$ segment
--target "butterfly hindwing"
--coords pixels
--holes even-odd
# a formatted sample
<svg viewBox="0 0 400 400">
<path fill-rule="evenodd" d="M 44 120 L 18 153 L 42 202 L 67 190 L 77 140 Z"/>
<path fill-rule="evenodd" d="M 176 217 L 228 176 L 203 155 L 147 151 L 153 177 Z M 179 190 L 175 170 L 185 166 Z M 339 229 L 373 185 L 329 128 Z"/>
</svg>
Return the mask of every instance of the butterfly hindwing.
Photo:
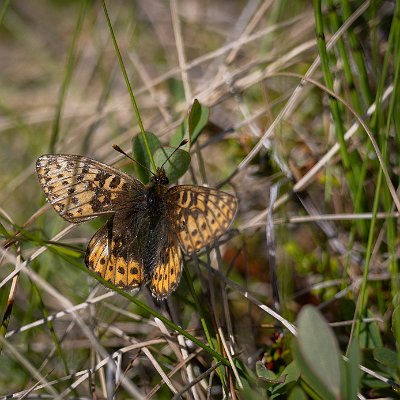
<svg viewBox="0 0 400 400">
<path fill-rule="evenodd" d="M 170 209 L 169 218 L 174 227 L 180 243 L 185 252 L 190 254 L 199 250 L 205 246 L 211 243 L 228 229 L 234 219 L 237 209 L 237 202 L 236 197 L 225 192 L 201 186 L 183 185 L 171 187 L 168 191 L 167 200 L 170 205 Z"/>
<path fill-rule="evenodd" d="M 145 201 L 145 189 L 143 184 L 136 179 L 118 170 L 107 165 L 86 157 L 74 155 L 58 155 L 43 155 L 36 161 L 36 168 L 40 183 L 48 200 L 60 216 L 70 222 L 76 223 L 91 219 L 99 215 L 126 209 L 130 207 L 132 203 Z"/>
<path fill-rule="evenodd" d="M 182 256 L 177 239 L 174 235 L 169 234 L 168 240 L 161 252 L 157 263 L 151 275 L 150 289 L 154 297 L 161 300 L 169 296 L 172 291 L 178 286 L 182 271 Z"/>
<path fill-rule="evenodd" d="M 140 248 L 135 248 L 135 243 L 126 239 L 131 239 L 135 232 L 127 231 L 121 224 L 115 223 L 113 215 L 103 227 L 98 230 L 89 242 L 86 253 L 85 260 L 87 267 L 96 272 L 103 278 L 118 287 L 127 290 L 140 286 L 146 280 L 144 266 L 140 261 Z"/>
</svg>

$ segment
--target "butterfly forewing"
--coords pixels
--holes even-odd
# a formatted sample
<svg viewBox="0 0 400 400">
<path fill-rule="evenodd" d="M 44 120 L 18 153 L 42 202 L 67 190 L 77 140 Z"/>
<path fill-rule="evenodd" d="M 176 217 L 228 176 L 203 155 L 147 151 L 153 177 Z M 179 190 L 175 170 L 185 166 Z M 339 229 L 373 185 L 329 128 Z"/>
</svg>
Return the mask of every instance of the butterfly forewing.
<svg viewBox="0 0 400 400">
<path fill-rule="evenodd" d="M 48 200 L 61 217 L 70 222 L 76 223 L 91 219 L 99 215 L 128 209 L 134 202 L 139 203 L 145 201 L 145 189 L 143 184 L 136 179 L 112 167 L 89 158 L 75 155 L 60 155 L 43 155 L 36 161 L 36 168 L 40 183 Z"/>
<path fill-rule="evenodd" d="M 170 205 L 170 212 L 169 217 L 177 235 L 182 248 L 189 254 L 197 251 L 211 243 L 228 229 L 234 219 L 237 209 L 237 202 L 236 197 L 225 192 L 201 186 L 183 185 L 170 188 L 167 194 L 167 200 Z"/>
</svg>

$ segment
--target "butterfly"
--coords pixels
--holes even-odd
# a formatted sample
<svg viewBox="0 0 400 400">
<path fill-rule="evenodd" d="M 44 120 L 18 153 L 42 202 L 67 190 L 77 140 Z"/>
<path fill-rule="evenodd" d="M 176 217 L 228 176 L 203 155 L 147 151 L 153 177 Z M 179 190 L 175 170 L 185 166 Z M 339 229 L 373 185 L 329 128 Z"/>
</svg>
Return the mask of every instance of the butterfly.
<svg viewBox="0 0 400 400">
<path fill-rule="evenodd" d="M 202 186 L 188 185 L 178 185 L 169 187 L 169 181 L 163 167 L 158 167 L 149 184 L 145 185 L 137 179 L 119 170 L 93 159 L 78 155 L 49 154 L 40 156 L 35 164 L 39 181 L 48 201 L 60 216 L 71 223 L 79 223 L 104 215 L 110 216 L 105 225 L 96 232 L 89 242 L 85 256 L 86 266 L 117 287 L 127 291 L 147 284 L 153 296 L 159 300 L 166 299 L 179 284 L 182 271 L 182 252 L 189 255 L 195 253 L 221 236 L 230 226 L 235 216 L 238 204 L 235 196 L 222 191 Z"/>
</svg>

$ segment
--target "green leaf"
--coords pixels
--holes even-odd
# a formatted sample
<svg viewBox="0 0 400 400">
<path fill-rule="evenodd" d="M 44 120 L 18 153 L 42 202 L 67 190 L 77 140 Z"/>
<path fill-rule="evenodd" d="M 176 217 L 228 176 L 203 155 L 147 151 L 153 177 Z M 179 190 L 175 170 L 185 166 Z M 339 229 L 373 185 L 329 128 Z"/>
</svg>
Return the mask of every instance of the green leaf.
<svg viewBox="0 0 400 400">
<path fill-rule="evenodd" d="M 269 384 L 266 386 L 272 386 L 272 385 L 284 383 L 286 378 L 286 375 L 281 375 L 278 379 L 276 375 L 273 371 L 267 369 L 263 363 L 261 361 L 257 361 L 256 366 L 256 374 L 258 378 L 263 380 L 267 382 Z"/>
<path fill-rule="evenodd" d="M 384 382 L 381 380 L 369 375 L 370 374 L 365 374 L 363 377 L 362 382 L 364 387 L 367 387 L 377 390 L 385 388 L 389 388 L 390 386 L 388 383 Z M 395 389 L 394 385 L 392 388 Z"/>
<path fill-rule="evenodd" d="M 383 348 L 375 348 L 373 351 L 373 355 L 375 360 L 380 363 L 388 367 L 395 369 L 400 368 L 400 363 L 399 361 L 397 352 L 394 351 L 390 349 L 381 347 Z"/>
<path fill-rule="evenodd" d="M 304 392 L 300 386 L 295 386 L 290 392 L 289 397 L 288 395 L 288 400 L 308 400 L 309 398 L 305 392 Z"/>
<path fill-rule="evenodd" d="M 360 356 L 360 351 L 357 340 L 353 340 L 349 346 L 348 355 L 348 362 L 344 362 L 344 367 L 345 375 L 344 373 L 345 383 L 344 393 L 346 394 L 345 399 L 356 399 L 359 388 L 359 385 L 362 374 L 359 368 L 359 364 L 361 363 Z"/>
<path fill-rule="evenodd" d="M 322 398 L 329 400 L 335 400 L 334 396 L 328 391 L 325 387 L 314 375 L 312 370 L 306 362 L 299 349 L 298 344 L 298 340 L 294 339 L 291 344 L 291 348 L 294 359 L 298 365 L 301 371 L 301 377 L 307 384 L 311 388 L 307 389 L 316 393 Z"/>
<path fill-rule="evenodd" d="M 305 306 L 301 311 L 298 320 L 298 334 L 297 341 L 294 342 L 294 348 L 295 358 L 302 372 L 302 376 L 315 391 L 323 398 L 327 400 L 332 399 L 336 399 L 341 397 L 341 358 L 338 345 L 335 337 L 331 329 L 320 313 L 313 306 Z"/>
<path fill-rule="evenodd" d="M 209 117 L 209 108 L 200 104 L 197 99 L 195 99 L 189 113 L 188 123 L 189 131 L 189 135 L 191 144 L 195 143 L 200 134 L 203 130 L 206 125 L 207 125 Z"/>
<path fill-rule="evenodd" d="M 54 253 L 60 255 L 58 256 L 64 255 L 70 257 L 77 258 L 81 258 L 83 252 L 75 250 L 69 247 L 64 246 L 60 245 L 49 245 L 48 248 L 52 250 Z"/>
<path fill-rule="evenodd" d="M 139 163 L 146 167 L 146 169 L 135 163 L 134 166 L 136 176 L 144 183 L 149 182 L 151 173 L 149 172 L 151 163 L 144 141 L 142 134 L 136 136 L 133 140 L 132 149 L 133 154 L 133 158 Z M 152 155 L 155 151 L 161 147 L 161 142 L 155 134 L 151 132 L 145 132 L 146 138 Z"/>
<path fill-rule="evenodd" d="M 297 382 L 300 377 L 301 373 L 301 372 L 296 361 L 292 361 L 291 363 L 286 366 L 286 367 L 282 372 L 281 376 L 285 376 L 285 378 L 284 382 L 274 387 L 273 392 L 274 394 L 279 393 L 284 393 L 287 391 L 286 387 L 294 382 Z"/>
<path fill-rule="evenodd" d="M 186 117 L 185 119 L 179 126 L 175 132 L 171 137 L 170 142 L 169 142 L 171 147 L 178 147 L 179 145 L 185 137 L 186 133 L 188 129 L 188 120 Z"/>
<path fill-rule="evenodd" d="M 196 142 L 196 141 L 206 125 L 207 125 L 209 117 L 209 108 L 205 106 L 201 106 L 197 99 L 195 99 L 191 108 L 188 116 L 180 125 L 172 136 L 170 140 L 170 145 L 173 147 L 177 147 L 185 137 L 189 140 L 190 145 Z"/>
<path fill-rule="evenodd" d="M 162 148 L 157 150 L 154 154 L 154 160 L 157 166 L 160 167 L 165 163 L 164 168 L 165 168 L 166 174 L 170 182 L 170 183 L 175 182 L 186 172 L 190 164 L 191 158 L 189 153 L 181 149 L 176 150 L 172 148 Z M 173 155 L 165 164 L 166 159 L 175 151 L 174 155 Z"/>
</svg>

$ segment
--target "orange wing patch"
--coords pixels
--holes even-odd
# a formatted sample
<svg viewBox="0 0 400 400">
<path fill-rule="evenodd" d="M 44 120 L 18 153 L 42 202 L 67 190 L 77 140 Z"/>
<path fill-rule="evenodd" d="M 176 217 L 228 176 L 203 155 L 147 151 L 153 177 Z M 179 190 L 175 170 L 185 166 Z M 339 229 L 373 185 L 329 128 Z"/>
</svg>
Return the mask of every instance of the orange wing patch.
<svg viewBox="0 0 400 400">
<path fill-rule="evenodd" d="M 87 267 L 96 272 L 104 279 L 112 283 L 121 289 L 128 290 L 138 287 L 145 281 L 143 267 L 136 261 L 132 257 L 128 257 L 126 252 L 123 256 L 121 250 L 123 244 L 121 241 L 115 242 L 112 237 L 112 216 L 105 226 L 98 230 L 89 242 L 86 253 L 85 260 Z"/>
<path fill-rule="evenodd" d="M 44 155 L 37 160 L 36 167 L 38 178 L 48 200 L 60 216 L 70 222 L 76 223 L 91 219 L 101 214 L 122 210 L 130 206 L 132 201 L 142 201 L 144 197 L 144 187 L 141 182 L 118 170 L 99 162 L 85 157 L 73 155 Z"/>
<path fill-rule="evenodd" d="M 168 192 L 168 199 L 171 204 L 171 209 L 170 220 L 174 226 L 181 245 L 186 252 L 190 254 L 199 250 L 212 242 L 224 233 L 230 226 L 235 216 L 237 209 L 237 202 L 236 197 L 227 193 L 217 190 L 199 186 L 182 185 L 173 187 Z"/>
<path fill-rule="evenodd" d="M 165 247 L 160 255 L 160 259 L 152 273 L 150 285 L 150 289 L 153 295 L 157 300 L 161 300 L 169 296 L 172 291 L 178 286 L 182 271 L 182 264 L 181 259 L 182 257 L 177 240 L 170 238 L 166 247 Z"/>
</svg>

